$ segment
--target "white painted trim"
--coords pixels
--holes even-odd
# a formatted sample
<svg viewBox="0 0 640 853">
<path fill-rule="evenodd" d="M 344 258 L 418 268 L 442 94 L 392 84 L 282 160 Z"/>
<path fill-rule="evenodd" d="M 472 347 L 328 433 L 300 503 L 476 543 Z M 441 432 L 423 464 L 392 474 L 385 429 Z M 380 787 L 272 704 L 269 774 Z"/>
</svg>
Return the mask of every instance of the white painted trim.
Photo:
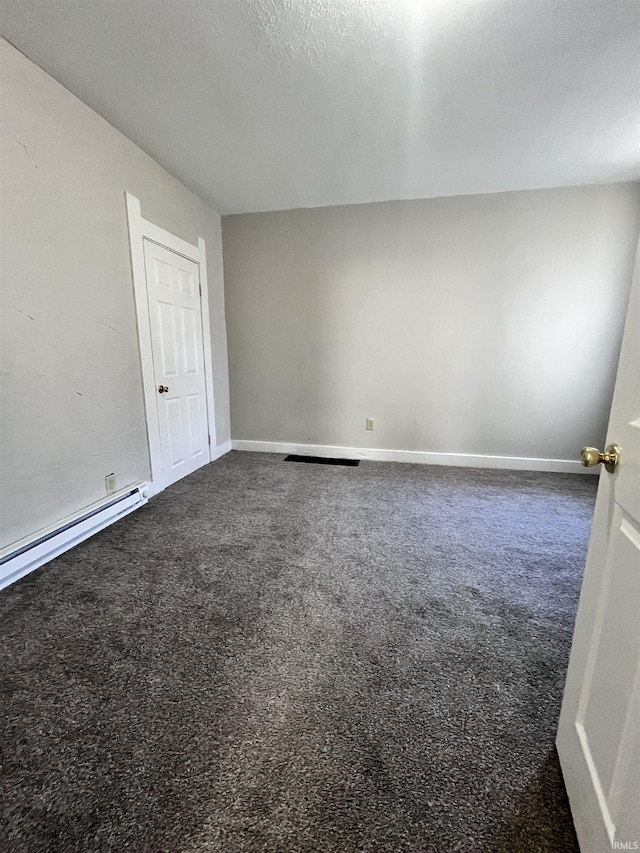
<svg viewBox="0 0 640 853">
<path fill-rule="evenodd" d="M 212 351 L 211 347 L 212 341 L 210 323 L 207 277 L 205 242 L 202 238 L 198 236 L 198 248 L 200 259 L 201 308 L 203 336 L 205 381 L 208 418 L 209 440 L 209 451 L 210 461 L 214 461 L 214 453 L 217 448 L 215 421 Z"/>
<path fill-rule="evenodd" d="M 212 458 L 211 461 L 215 461 L 232 450 L 232 441 L 227 441 L 220 445 L 212 448 L 211 454 Z"/>
<path fill-rule="evenodd" d="M 233 450 L 287 454 L 296 454 L 322 457 L 351 458 L 374 461 L 386 461 L 407 463 L 512 470 L 541 471 L 563 473 L 593 473 L 593 469 L 586 469 L 579 461 L 571 460 L 464 454 L 460 453 L 436 453 L 432 452 L 365 448 L 259 441 L 231 440 Z"/>
<path fill-rule="evenodd" d="M 126 192 L 127 199 L 135 199 L 138 205 L 138 210 L 142 225 L 143 236 L 171 250 L 180 254 L 196 263 L 200 261 L 200 243 L 196 244 L 192 244 L 163 229 L 141 216 L 139 199 Z M 204 240 L 202 244 L 204 248 Z"/>
<path fill-rule="evenodd" d="M 215 461 L 217 451 L 210 323 L 206 255 L 206 246 L 203 238 L 198 237 L 197 246 L 187 242 L 143 218 L 139 199 L 126 191 L 125 193 L 130 242 L 130 248 L 138 332 L 151 476 L 150 495 L 156 494 L 165 488 L 160 439 L 160 432 L 153 365 L 152 347 L 143 241 L 146 238 L 197 263 L 199 267 L 199 279 L 201 294 L 205 384 L 209 435 L 209 461 Z"/>
<path fill-rule="evenodd" d="M 153 365 L 150 320 L 148 309 L 143 237 L 144 237 L 140 204 L 139 199 L 125 192 L 129 232 L 131 260 L 142 376 L 151 478 L 150 488 L 151 494 L 155 494 L 164 488 L 159 476 L 162 469 L 159 423 L 157 410 L 155 382 L 146 381 L 146 377 L 153 377 Z"/>
<path fill-rule="evenodd" d="M 32 537 L 13 544 L 10 549 L 4 549 L 0 566 L 0 590 L 53 559 L 146 503 L 150 494 L 147 483 L 139 483 L 85 508 L 82 512 L 62 520 L 54 529 L 48 528 L 40 531 Z"/>
</svg>

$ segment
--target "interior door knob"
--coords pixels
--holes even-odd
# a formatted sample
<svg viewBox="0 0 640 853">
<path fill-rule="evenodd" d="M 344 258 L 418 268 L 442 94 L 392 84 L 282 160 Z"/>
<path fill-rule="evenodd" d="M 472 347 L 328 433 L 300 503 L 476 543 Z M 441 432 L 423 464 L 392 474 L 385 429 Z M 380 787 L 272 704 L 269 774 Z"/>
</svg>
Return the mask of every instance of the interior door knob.
<svg viewBox="0 0 640 853">
<path fill-rule="evenodd" d="M 581 462 L 586 467 L 592 467 L 599 464 L 604 463 L 605 468 L 609 473 L 613 473 L 616 469 L 620 460 L 620 450 L 618 446 L 614 444 L 609 444 L 603 453 L 594 447 L 584 447 L 581 452 Z"/>
<path fill-rule="evenodd" d="M 163 393 L 168 392 L 169 390 L 168 386 L 163 385 L 159 385 L 158 388 L 158 392 L 162 394 Z"/>
</svg>

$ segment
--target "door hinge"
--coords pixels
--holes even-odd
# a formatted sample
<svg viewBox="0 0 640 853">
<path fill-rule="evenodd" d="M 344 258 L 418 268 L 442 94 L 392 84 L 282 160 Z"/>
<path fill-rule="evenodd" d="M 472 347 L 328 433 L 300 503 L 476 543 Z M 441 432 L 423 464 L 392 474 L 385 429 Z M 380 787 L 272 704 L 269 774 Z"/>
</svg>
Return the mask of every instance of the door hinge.
<svg viewBox="0 0 640 853">
<path fill-rule="evenodd" d="M 202 295 L 202 286 L 200 282 L 199 284 L 199 293 L 201 297 Z"/>
<path fill-rule="evenodd" d="M 211 445 L 211 437 L 212 436 L 208 435 L 208 443 L 210 447 Z"/>
</svg>

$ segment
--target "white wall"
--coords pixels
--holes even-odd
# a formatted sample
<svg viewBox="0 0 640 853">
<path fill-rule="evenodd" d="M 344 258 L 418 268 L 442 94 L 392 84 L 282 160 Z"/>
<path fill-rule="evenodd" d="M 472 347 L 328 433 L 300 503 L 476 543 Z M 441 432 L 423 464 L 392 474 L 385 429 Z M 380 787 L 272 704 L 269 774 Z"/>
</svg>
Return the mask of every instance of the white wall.
<svg viewBox="0 0 640 853">
<path fill-rule="evenodd" d="M 105 496 L 104 475 L 115 471 L 118 488 L 150 477 L 124 195 L 126 189 L 140 198 L 144 217 L 194 244 L 200 235 L 206 240 L 210 296 L 217 434 L 220 444 L 229 438 L 228 377 L 222 272 L 220 218 L 109 124 L 4 41 L 0 40 L 2 87 L 1 199 L 2 371 L 0 471 L 1 547 L 30 535 Z"/>
<path fill-rule="evenodd" d="M 292 442 L 356 447 L 576 460 L 581 445 L 603 442 L 639 228 L 639 194 L 637 184 L 613 185 L 229 216 L 222 219 L 231 387 L 232 439 Z M 365 431 L 366 417 L 375 417 L 375 431 Z"/>
</svg>

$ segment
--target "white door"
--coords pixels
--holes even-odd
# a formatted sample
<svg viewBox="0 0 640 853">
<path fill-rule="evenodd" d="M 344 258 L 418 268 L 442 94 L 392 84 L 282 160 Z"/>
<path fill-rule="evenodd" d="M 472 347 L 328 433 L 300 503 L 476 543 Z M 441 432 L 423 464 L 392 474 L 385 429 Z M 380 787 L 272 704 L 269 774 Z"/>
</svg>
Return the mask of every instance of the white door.
<svg viewBox="0 0 640 853">
<path fill-rule="evenodd" d="M 639 251 L 626 323 L 606 443 L 620 445 L 619 464 L 613 473 L 602 469 L 558 732 L 557 747 L 582 853 L 601 853 L 614 849 L 640 850 L 640 255 Z M 589 393 L 587 377 L 584 391 Z"/>
<path fill-rule="evenodd" d="M 163 472 L 162 485 L 167 486 L 205 464 L 209 458 L 209 438 L 205 378 L 199 271 L 199 264 L 144 238 L 144 252 L 153 359 Z"/>
</svg>

